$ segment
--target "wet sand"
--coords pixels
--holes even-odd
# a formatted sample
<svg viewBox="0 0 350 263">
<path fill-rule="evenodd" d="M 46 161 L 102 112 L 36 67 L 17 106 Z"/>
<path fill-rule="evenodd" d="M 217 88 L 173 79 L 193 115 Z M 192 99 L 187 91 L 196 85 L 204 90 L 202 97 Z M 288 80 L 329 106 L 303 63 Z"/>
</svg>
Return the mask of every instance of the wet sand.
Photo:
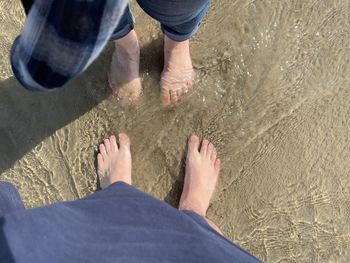
<svg viewBox="0 0 350 263">
<path fill-rule="evenodd" d="M 350 255 L 350 69 L 349 65 L 350 43 L 349 1 L 242 1 L 216 0 L 191 45 L 194 64 L 198 76 L 195 91 L 177 107 L 165 108 L 160 105 L 158 80 L 162 65 L 162 40 L 158 24 L 146 15 L 135 5 L 136 29 L 140 36 L 142 63 L 141 67 L 144 91 L 137 107 L 131 110 L 120 107 L 115 99 L 109 96 L 106 80 L 112 49 L 111 44 L 86 72 L 63 89 L 49 94 L 30 93 L 21 88 L 12 75 L 8 59 L 9 48 L 20 31 L 25 17 L 18 1 L 0 1 L 0 179 L 12 182 L 18 187 L 27 207 L 35 207 L 63 200 L 71 200 L 88 195 L 96 189 L 94 148 L 104 137 L 113 133 L 127 132 L 132 140 L 134 184 L 141 189 L 176 206 L 184 176 L 184 157 L 187 139 L 193 132 L 214 142 L 224 164 L 216 196 L 209 210 L 209 217 L 218 224 L 229 238 L 266 262 L 348 262 Z"/>
</svg>

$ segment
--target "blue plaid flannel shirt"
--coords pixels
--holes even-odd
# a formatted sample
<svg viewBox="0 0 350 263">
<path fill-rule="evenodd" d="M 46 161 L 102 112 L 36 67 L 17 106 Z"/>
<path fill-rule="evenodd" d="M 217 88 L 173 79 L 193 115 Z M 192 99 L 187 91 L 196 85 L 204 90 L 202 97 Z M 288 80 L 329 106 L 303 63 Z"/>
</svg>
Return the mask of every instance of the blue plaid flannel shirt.
<svg viewBox="0 0 350 263">
<path fill-rule="evenodd" d="M 18 80 L 26 89 L 34 91 L 46 91 L 61 87 L 73 78 L 85 70 L 100 53 L 108 41 L 121 17 L 129 0 L 35 0 L 28 15 L 21 35 L 16 38 L 12 47 L 10 56 L 12 68 L 15 76 Z"/>
</svg>

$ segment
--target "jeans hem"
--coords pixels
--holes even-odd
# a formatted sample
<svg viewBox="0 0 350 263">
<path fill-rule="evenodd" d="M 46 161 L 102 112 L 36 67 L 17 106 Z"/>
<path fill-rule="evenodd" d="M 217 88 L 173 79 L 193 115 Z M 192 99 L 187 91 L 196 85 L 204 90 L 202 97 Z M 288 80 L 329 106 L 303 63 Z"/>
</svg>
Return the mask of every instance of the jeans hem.
<svg viewBox="0 0 350 263">
<path fill-rule="evenodd" d="M 168 31 L 162 27 L 161 28 L 163 34 L 170 38 L 172 40 L 178 42 L 182 42 L 191 39 L 197 32 L 199 28 L 200 27 L 197 27 L 191 32 L 187 34 L 182 35 L 178 34 L 175 34 Z"/>
<path fill-rule="evenodd" d="M 128 34 L 128 33 L 134 29 L 134 24 L 129 24 L 127 25 L 121 30 L 116 33 L 113 33 L 110 38 L 109 41 L 114 41 L 118 39 L 122 38 Z"/>
</svg>

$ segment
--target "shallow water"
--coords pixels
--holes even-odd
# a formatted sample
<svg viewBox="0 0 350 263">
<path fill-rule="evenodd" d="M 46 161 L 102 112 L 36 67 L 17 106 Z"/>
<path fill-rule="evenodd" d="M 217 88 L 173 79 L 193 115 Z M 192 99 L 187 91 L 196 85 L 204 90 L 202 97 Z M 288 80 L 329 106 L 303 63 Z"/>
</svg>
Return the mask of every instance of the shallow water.
<svg viewBox="0 0 350 263">
<path fill-rule="evenodd" d="M 199 32 L 192 41 L 191 48 L 197 79 L 195 91 L 177 107 L 165 108 L 160 105 L 158 80 L 162 65 L 162 42 L 158 25 L 134 6 L 137 27 L 142 47 L 142 73 L 144 92 L 136 109 L 131 110 L 120 107 L 114 98 L 107 96 L 106 75 L 112 50 L 110 44 L 97 61 L 82 75 L 62 90 L 48 94 L 33 94 L 22 89 L 12 77 L 8 60 L 8 54 L 12 41 L 20 31 L 23 21 L 23 13 L 17 1 L 0 1 L 0 82 L 0 163 L 1 179 L 13 182 L 18 187 L 27 207 L 34 207 L 62 200 L 70 200 L 85 196 L 96 189 L 94 148 L 107 134 L 125 132 L 131 136 L 134 161 L 133 171 L 135 186 L 175 206 L 181 189 L 186 140 L 192 132 L 213 141 L 224 164 L 217 192 L 208 214 L 229 238 L 266 262 L 348 262 L 350 255 L 350 145 L 350 94 L 349 89 L 350 79 L 349 58 L 350 38 L 349 1 L 242 1 L 215 0 Z"/>
</svg>

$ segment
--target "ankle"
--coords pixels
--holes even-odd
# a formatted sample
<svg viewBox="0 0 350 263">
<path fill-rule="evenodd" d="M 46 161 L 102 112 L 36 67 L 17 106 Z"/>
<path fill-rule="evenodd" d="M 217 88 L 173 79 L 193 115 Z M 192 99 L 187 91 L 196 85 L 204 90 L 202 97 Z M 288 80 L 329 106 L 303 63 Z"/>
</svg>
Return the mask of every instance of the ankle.
<svg viewBox="0 0 350 263">
<path fill-rule="evenodd" d="M 140 50 L 138 40 L 135 32 L 133 31 L 131 31 L 131 32 L 122 38 L 114 41 L 114 43 L 115 47 L 118 52 L 118 53 L 122 53 L 126 55 L 133 56 L 139 56 L 140 52 Z"/>
<path fill-rule="evenodd" d="M 177 209 L 182 210 L 188 210 L 193 212 L 199 215 L 199 216 L 206 217 L 206 209 L 203 209 L 200 205 L 196 205 L 190 202 L 184 201 L 180 201 L 179 208 Z"/>
<path fill-rule="evenodd" d="M 121 55 L 128 58 L 132 60 L 138 60 L 140 55 L 140 52 L 139 47 L 131 44 L 132 45 L 126 45 L 119 43 L 116 42 L 115 45 L 115 49 L 119 57 Z"/>
<path fill-rule="evenodd" d="M 164 41 L 164 49 L 165 53 L 177 53 L 189 52 L 189 40 L 186 40 L 182 42 L 178 42 L 174 41 L 169 38 L 165 38 Z"/>
<path fill-rule="evenodd" d="M 181 41 L 182 42 L 175 41 L 166 36 L 164 36 L 164 45 L 166 49 L 171 49 L 169 50 L 184 48 L 189 46 L 189 40 Z"/>
</svg>

